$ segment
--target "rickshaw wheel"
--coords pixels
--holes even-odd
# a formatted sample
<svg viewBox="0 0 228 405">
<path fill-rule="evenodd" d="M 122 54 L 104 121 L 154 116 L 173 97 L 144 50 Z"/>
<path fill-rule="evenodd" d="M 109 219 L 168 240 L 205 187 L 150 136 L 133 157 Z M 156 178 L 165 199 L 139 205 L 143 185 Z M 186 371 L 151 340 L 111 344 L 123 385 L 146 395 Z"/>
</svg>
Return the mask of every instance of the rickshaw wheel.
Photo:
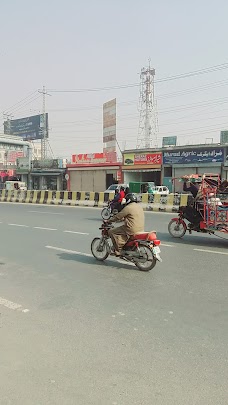
<svg viewBox="0 0 228 405">
<path fill-rule="evenodd" d="M 168 229 L 168 230 L 171 236 L 175 238 L 180 238 L 184 236 L 186 232 L 187 228 L 187 227 L 184 221 L 179 221 L 175 219 L 173 219 L 169 222 Z"/>
</svg>

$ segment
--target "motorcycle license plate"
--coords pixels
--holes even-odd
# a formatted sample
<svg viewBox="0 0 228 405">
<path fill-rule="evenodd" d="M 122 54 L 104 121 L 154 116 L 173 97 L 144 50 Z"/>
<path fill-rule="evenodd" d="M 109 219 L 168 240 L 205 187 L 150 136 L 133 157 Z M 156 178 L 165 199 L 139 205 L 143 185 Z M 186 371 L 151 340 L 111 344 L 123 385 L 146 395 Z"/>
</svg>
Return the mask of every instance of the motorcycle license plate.
<svg viewBox="0 0 228 405">
<path fill-rule="evenodd" d="M 161 252 L 159 247 L 157 246 L 156 246 L 152 248 L 152 250 L 155 255 L 160 253 Z"/>
</svg>

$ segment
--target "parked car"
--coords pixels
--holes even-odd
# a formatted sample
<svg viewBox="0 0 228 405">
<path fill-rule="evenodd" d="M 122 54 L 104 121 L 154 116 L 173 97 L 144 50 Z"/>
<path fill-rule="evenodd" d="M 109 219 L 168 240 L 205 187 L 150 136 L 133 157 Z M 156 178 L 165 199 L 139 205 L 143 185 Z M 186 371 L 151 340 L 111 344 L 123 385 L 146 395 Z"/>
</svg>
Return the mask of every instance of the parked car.
<svg viewBox="0 0 228 405">
<path fill-rule="evenodd" d="M 154 191 L 153 192 L 154 194 L 158 194 L 165 195 L 169 194 L 169 190 L 168 187 L 164 186 L 156 186 Z"/>
<path fill-rule="evenodd" d="M 106 193 L 115 193 L 115 192 L 118 187 L 119 190 L 122 185 L 124 188 L 128 187 L 128 184 L 113 184 L 109 186 L 108 189 L 103 192 Z"/>
<path fill-rule="evenodd" d="M 6 181 L 5 184 L 5 189 L 8 190 L 21 190 L 26 191 L 27 189 L 26 183 L 25 182 L 17 181 Z"/>
</svg>

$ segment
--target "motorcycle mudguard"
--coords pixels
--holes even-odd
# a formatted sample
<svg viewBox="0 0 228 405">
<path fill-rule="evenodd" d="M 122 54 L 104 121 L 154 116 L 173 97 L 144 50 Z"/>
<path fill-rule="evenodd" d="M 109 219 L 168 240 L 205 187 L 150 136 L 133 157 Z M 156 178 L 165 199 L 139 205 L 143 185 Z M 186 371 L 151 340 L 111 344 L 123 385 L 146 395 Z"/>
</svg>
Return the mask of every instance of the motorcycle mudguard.
<svg viewBox="0 0 228 405">
<path fill-rule="evenodd" d="M 187 230 L 187 226 L 184 220 L 177 217 L 173 218 L 169 221 L 171 222 L 172 221 L 178 222 L 182 224 L 183 224 L 183 225 Z"/>
</svg>

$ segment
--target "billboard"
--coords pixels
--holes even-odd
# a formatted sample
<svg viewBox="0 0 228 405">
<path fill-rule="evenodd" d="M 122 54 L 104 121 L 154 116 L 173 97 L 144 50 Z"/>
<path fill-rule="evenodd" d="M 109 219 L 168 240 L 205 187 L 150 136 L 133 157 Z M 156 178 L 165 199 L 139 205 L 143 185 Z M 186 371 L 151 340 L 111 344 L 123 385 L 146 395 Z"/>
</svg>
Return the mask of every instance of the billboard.
<svg viewBox="0 0 228 405">
<path fill-rule="evenodd" d="M 19 171 L 20 169 L 20 172 L 26 172 L 30 170 L 29 158 L 27 157 L 21 157 L 17 158 L 17 167 Z"/>
<path fill-rule="evenodd" d="M 176 146 L 177 142 L 177 136 L 171 136 L 167 137 L 163 137 L 162 140 L 162 147 L 175 146 Z"/>
<path fill-rule="evenodd" d="M 196 164 L 205 163 L 223 163 L 224 157 L 224 153 L 223 149 L 219 148 L 193 148 L 189 150 L 180 150 L 176 149 L 175 151 L 168 151 L 163 152 L 163 164 L 189 164 L 198 163 Z"/>
<path fill-rule="evenodd" d="M 43 160 L 34 160 L 32 161 L 32 165 L 33 169 L 55 169 L 59 168 L 59 160 L 57 159 L 45 159 Z"/>
<path fill-rule="evenodd" d="M 144 153 L 146 154 L 138 153 L 130 153 L 124 154 L 124 162 L 123 164 L 127 166 L 144 165 L 161 165 L 162 163 L 162 153 L 160 152 L 156 153 Z"/>
<path fill-rule="evenodd" d="M 84 164 L 94 164 L 105 163 L 107 162 L 107 158 L 105 154 L 103 153 L 92 153 L 90 154 L 76 154 L 72 155 L 72 163 L 75 164 L 81 165 Z"/>
<path fill-rule="evenodd" d="M 220 134 L 220 143 L 223 144 L 228 144 L 228 130 L 224 131 L 221 131 Z"/>
<path fill-rule="evenodd" d="M 10 135 L 19 136 L 25 140 L 33 140 L 42 139 L 43 137 L 43 131 L 44 125 L 43 121 L 44 116 L 42 114 L 18 119 L 14 120 L 9 120 L 4 122 L 4 133 Z M 46 113 L 46 135 L 48 138 L 48 113 Z"/>
<path fill-rule="evenodd" d="M 106 155 L 107 156 L 109 161 L 117 162 L 115 161 L 117 160 L 116 153 L 116 99 L 113 99 L 103 104 L 103 151 Z"/>
</svg>

